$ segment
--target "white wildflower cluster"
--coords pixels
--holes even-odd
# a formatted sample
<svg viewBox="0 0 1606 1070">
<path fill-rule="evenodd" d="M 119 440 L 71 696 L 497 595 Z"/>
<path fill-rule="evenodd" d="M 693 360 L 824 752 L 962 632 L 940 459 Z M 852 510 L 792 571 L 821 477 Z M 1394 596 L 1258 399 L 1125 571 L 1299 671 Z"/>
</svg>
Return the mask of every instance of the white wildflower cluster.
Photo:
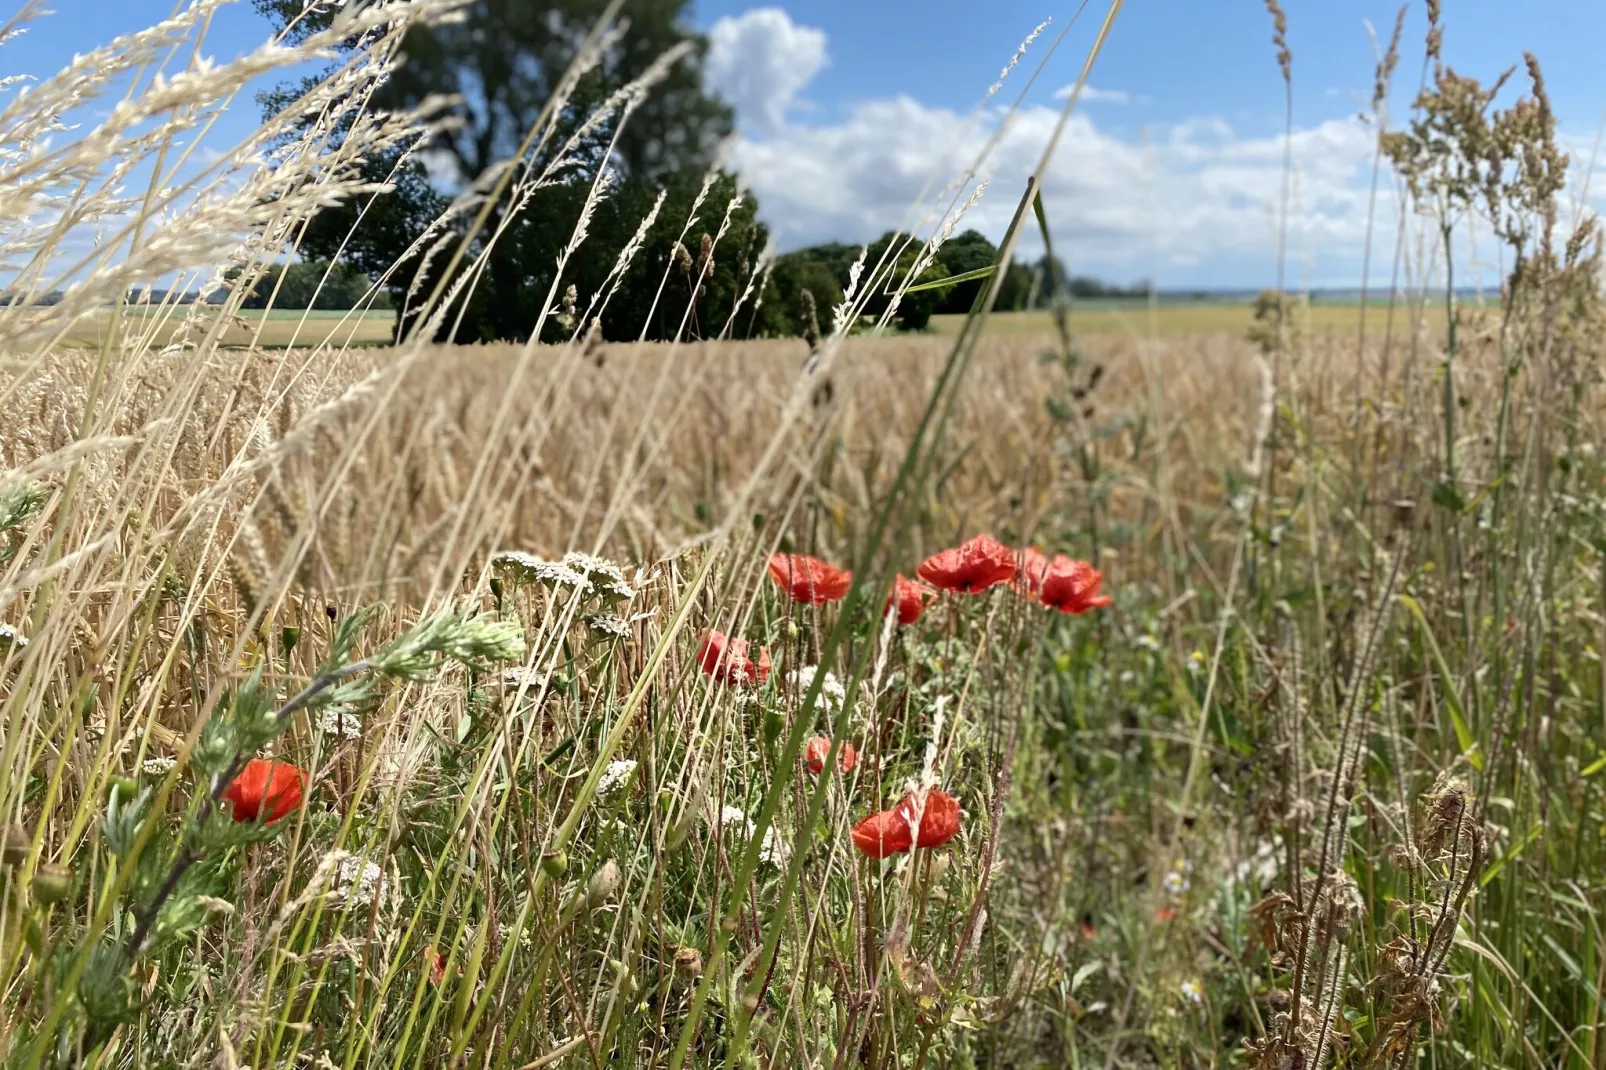
<svg viewBox="0 0 1606 1070">
<path fill-rule="evenodd" d="M 625 784 L 634 773 L 638 764 L 636 760 L 630 759 L 618 759 L 609 763 L 604 772 L 597 789 L 599 794 L 606 795 L 615 791 Z"/>
<path fill-rule="evenodd" d="M 821 714 L 828 716 L 842 707 L 846 700 L 846 688 L 832 672 L 826 671 L 820 685 L 820 692 L 816 702 Z M 787 679 L 799 701 L 806 696 L 808 689 L 812 686 L 819 671 L 818 666 L 804 665 L 787 675 Z"/>
<path fill-rule="evenodd" d="M 636 592 L 629 582 L 622 568 L 614 562 L 577 551 L 570 551 L 563 556 L 562 565 L 575 572 L 586 577 L 592 587 L 604 600 L 612 602 L 628 601 L 634 598 Z"/>
<path fill-rule="evenodd" d="M 0 649 L 11 647 L 19 650 L 27 646 L 29 640 L 13 627 L 6 624 L 0 623 Z"/>
<path fill-rule="evenodd" d="M 144 760 L 141 764 L 142 772 L 148 776 L 157 777 L 164 777 L 176 764 L 176 758 L 169 756 L 152 756 Z"/>
<path fill-rule="evenodd" d="M 569 587 L 582 592 L 589 592 L 592 586 L 586 575 L 561 563 L 548 561 L 523 551 L 500 551 L 491 557 L 492 567 L 517 583 L 539 583 L 554 588 Z"/>
<path fill-rule="evenodd" d="M 349 903 L 355 907 L 367 907 L 372 905 L 382 886 L 384 877 L 382 868 L 373 861 L 362 861 L 356 856 L 346 856 L 339 860 L 330 895 L 335 901 Z"/>
<path fill-rule="evenodd" d="M 1193 980 L 1185 980 L 1180 983 L 1179 990 L 1182 998 L 1195 1004 L 1202 1004 L 1202 989 L 1198 982 Z"/>
<path fill-rule="evenodd" d="M 328 736 L 355 740 L 361 736 L 362 724 L 360 716 L 351 710 L 340 707 L 329 707 L 319 711 L 316 718 L 316 726 L 321 733 Z"/>
<path fill-rule="evenodd" d="M 760 863 L 776 866 L 784 864 L 787 854 L 786 847 L 773 825 L 766 830 L 761 844 L 759 859 Z M 742 810 L 734 806 L 726 805 L 721 810 L 720 823 L 727 830 L 741 835 L 744 839 L 751 838 L 755 830 L 755 825 Z"/>
<path fill-rule="evenodd" d="M 610 639 L 625 640 L 630 638 L 632 634 L 629 624 L 616 614 L 612 613 L 602 613 L 593 615 L 587 618 L 587 625 L 597 635 Z"/>
</svg>

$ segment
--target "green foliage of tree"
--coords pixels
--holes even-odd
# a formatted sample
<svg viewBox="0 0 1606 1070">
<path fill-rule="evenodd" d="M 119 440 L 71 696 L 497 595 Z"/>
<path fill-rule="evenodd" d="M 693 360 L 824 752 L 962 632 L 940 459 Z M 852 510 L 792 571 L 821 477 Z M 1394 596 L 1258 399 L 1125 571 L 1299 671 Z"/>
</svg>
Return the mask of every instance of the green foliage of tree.
<svg viewBox="0 0 1606 1070">
<path fill-rule="evenodd" d="M 289 309 L 348 310 L 363 305 L 380 308 L 390 307 L 388 295 L 381 293 L 371 302 L 367 301 L 373 281 L 350 262 L 332 263 L 326 259 L 270 265 L 243 300 L 242 307 L 248 309 Z M 235 267 L 227 273 L 229 278 L 239 277 L 240 269 Z"/>
<path fill-rule="evenodd" d="M 509 221 L 501 203 L 468 254 L 481 252 L 484 236 L 502 228 L 465 308 L 450 309 L 444 330 L 460 341 L 528 338 L 550 293 L 575 283 L 583 310 L 663 188 L 669 195 L 648 240 L 601 321 L 606 338 L 635 338 L 646 323 L 650 337 L 666 337 L 676 331 L 694 294 L 703 293 L 686 325 L 690 334 L 717 333 L 746 282 L 740 270 L 765 243 L 750 200 L 737 211 L 706 276 L 693 286 L 670 284 L 649 316 L 658 285 L 718 144 L 732 129 L 732 111 L 702 88 L 706 40 L 692 29 L 690 0 L 626 0 L 622 14 L 630 29 L 580 82 L 559 114 L 557 131 L 534 165 L 541 168 L 609 96 L 638 77 L 665 52 L 689 42 L 691 49 L 634 108 L 622 129 L 617 116 L 591 130 L 571 153 L 574 162 Z M 457 126 L 404 161 L 398 154 L 368 161 L 368 178 L 394 183 L 395 191 L 321 212 L 300 242 L 304 257 L 339 258 L 377 279 L 393 267 L 448 204 L 447 194 L 517 153 L 587 35 L 607 8 L 606 0 L 572 0 L 535 6 L 518 0 L 477 0 L 456 22 L 411 30 L 403 45 L 404 63 L 372 103 L 379 109 L 405 109 L 439 94 L 455 96 Z M 398 328 L 406 329 L 410 309 L 435 289 L 454 249 L 449 231 L 446 248 L 428 259 L 432 277 L 417 278 L 423 258 L 415 256 L 385 279 L 398 307 Z M 590 185 L 605 164 L 616 179 L 558 285 L 554 287 L 557 256 L 570 239 Z M 328 24 L 328 10 L 304 13 L 301 0 L 254 0 L 259 11 L 299 35 Z M 700 209 L 688 244 L 716 232 L 735 185 L 723 176 Z M 277 108 L 291 89 L 264 97 L 265 108 Z"/>
</svg>

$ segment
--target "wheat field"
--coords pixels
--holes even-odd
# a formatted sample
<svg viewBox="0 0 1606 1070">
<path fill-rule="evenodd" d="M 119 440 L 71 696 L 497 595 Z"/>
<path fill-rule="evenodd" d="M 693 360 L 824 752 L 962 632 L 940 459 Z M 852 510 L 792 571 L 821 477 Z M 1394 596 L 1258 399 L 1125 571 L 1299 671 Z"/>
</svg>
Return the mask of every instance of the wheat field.
<svg viewBox="0 0 1606 1070">
<path fill-rule="evenodd" d="M 1603 1067 L 1606 509 L 1599 232 L 1587 216 L 1555 243 L 1554 134 L 1537 72 L 1495 140 L 1451 124 L 1448 145 L 1512 145 L 1495 205 L 1519 263 L 1498 303 L 1465 307 L 1427 281 L 1361 316 L 1273 294 L 1246 308 L 1126 319 L 1060 302 L 1041 317 L 970 316 L 916 336 L 860 320 L 866 294 L 913 284 L 923 265 L 872 264 L 819 338 L 743 339 L 681 328 L 673 342 L 604 343 L 583 301 L 559 343 L 437 345 L 494 235 L 478 208 L 535 195 L 567 150 L 551 134 L 451 210 L 465 263 L 405 292 L 418 326 L 392 346 L 350 333 L 377 316 L 247 319 L 238 303 L 322 204 L 381 193 L 360 163 L 428 131 L 434 115 L 368 113 L 364 95 L 392 72 L 406 27 L 452 6 L 428 0 L 345 10 L 331 28 L 220 67 L 150 83 L 59 152 L 33 152 L 107 70 L 138 71 L 204 28 L 204 6 L 93 54 L 0 112 L 0 147 L 31 163 L 0 180 L 17 280 L 0 327 L 0 804 L 0 1066 L 11 1067 L 900 1067 Z M 153 189 L 132 221 L 120 184 L 255 77 L 354 39 L 362 46 L 199 187 Z M 24 225 L 46 192 L 57 210 L 117 234 L 65 281 L 51 275 L 64 225 Z M 1439 203 L 1472 203 L 1405 124 L 1377 150 Z M 222 293 L 221 308 L 126 302 L 132 284 L 171 276 Z M 1450 82 L 1418 108 L 1442 116 Z"/>
</svg>

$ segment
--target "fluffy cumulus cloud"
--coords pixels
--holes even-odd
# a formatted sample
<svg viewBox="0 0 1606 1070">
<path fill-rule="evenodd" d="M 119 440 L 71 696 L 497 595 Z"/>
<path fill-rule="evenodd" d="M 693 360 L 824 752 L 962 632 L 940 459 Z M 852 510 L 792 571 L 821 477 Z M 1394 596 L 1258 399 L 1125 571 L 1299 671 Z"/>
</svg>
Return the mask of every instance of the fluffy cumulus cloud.
<svg viewBox="0 0 1606 1070">
<path fill-rule="evenodd" d="M 1282 192 L 1284 142 L 1280 136 L 1244 137 L 1220 120 L 1192 120 L 1156 132 L 1147 145 L 1103 131 L 1087 114 L 1070 118 L 1044 183 L 1045 205 L 1075 269 L 1126 279 L 1156 273 L 1162 282 L 1204 283 L 1203 264 L 1236 263 L 1260 276 L 1276 247 L 1275 209 Z M 842 122 L 816 125 L 791 124 L 738 144 L 733 162 L 752 188 L 784 248 L 831 240 L 864 240 L 896 225 L 918 225 L 931 205 L 946 207 L 953 183 L 973 169 L 991 185 L 961 224 L 1001 237 L 1021 192 L 1059 120 L 1057 109 L 1031 106 L 1011 116 L 992 114 L 971 117 L 904 98 L 861 102 Z M 1333 259 L 1354 260 L 1364 240 L 1367 178 L 1374 135 L 1356 120 L 1335 120 L 1294 133 L 1296 219 L 1290 230 L 1290 253 L 1320 250 L 1327 263 L 1315 270 L 1346 273 Z"/>
<path fill-rule="evenodd" d="M 755 8 L 737 16 L 723 16 L 709 32 L 710 48 L 705 67 L 707 84 L 735 107 L 740 124 L 749 132 L 763 134 L 782 129 L 799 93 L 828 62 L 826 34 L 820 29 L 797 25 L 784 10 L 774 7 Z"/>
<path fill-rule="evenodd" d="M 1375 130 L 1352 114 L 1294 130 L 1290 146 L 1280 131 L 1252 134 L 1212 116 L 1149 124 L 1147 138 L 1117 134 L 1107 123 L 1111 108 L 1080 108 L 1069 120 L 1047 174 L 1043 192 L 1058 251 L 1066 253 L 1073 271 L 1124 281 L 1155 277 L 1162 286 L 1210 288 L 1268 286 L 1276 276 L 1286 151 L 1294 163 L 1286 236 L 1287 282 L 1295 286 L 1350 286 L 1359 281 L 1365 256 Z M 1031 105 L 1011 114 L 996 106 L 970 115 L 905 97 L 863 100 L 830 120 L 808 114 L 802 105 L 810 81 L 826 63 L 827 36 L 770 7 L 719 21 L 714 30 L 709 80 L 737 108 L 741 135 L 730 161 L 752 190 L 783 251 L 825 241 L 867 241 L 894 227 L 927 235 L 980 178 L 990 186 L 959 224 L 1001 239 L 1022 190 L 1055 129 L 1069 86 L 1053 94 L 1055 103 Z M 1380 186 L 1372 241 L 1373 285 L 1388 275 L 1393 260 L 1398 207 L 1387 179 Z M 1118 90 L 1084 86 L 1081 104 L 1117 106 L 1145 101 Z M 1041 249 L 1034 230 L 1024 237 L 1021 252 L 1032 256 Z M 1496 265 L 1467 265 L 1486 284 Z"/>
</svg>

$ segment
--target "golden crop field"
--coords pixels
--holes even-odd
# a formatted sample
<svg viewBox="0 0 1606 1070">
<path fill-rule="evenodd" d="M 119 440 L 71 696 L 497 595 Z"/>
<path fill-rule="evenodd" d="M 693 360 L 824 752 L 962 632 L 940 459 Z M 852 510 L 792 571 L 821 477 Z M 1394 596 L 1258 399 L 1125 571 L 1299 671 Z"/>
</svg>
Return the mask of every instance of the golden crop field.
<svg viewBox="0 0 1606 1070">
<path fill-rule="evenodd" d="M 1019 227 L 1056 218 L 1048 149 L 998 246 L 940 213 L 922 235 L 774 259 L 739 182 L 714 161 L 658 190 L 610 160 L 672 62 L 700 63 L 700 38 L 664 8 L 636 29 L 679 35 L 665 62 L 625 76 L 630 27 L 506 17 L 499 5 L 278 3 L 273 43 L 231 63 L 191 63 L 213 21 L 206 3 L 74 61 L 0 112 L 9 289 L 0 343 L 0 1068 L 497 1068 L 1389 1070 L 1469 1066 L 1600 1070 L 1606 1021 L 1606 661 L 1606 312 L 1599 224 L 1562 206 L 1566 163 L 1536 60 L 1508 106 L 1435 61 L 1410 125 L 1379 126 L 1376 148 L 1432 238 L 1451 244 L 1473 209 L 1490 214 L 1509 275 L 1490 302 L 1469 301 L 1432 272 L 1391 310 L 1272 294 L 1251 303 L 1073 304 L 1063 334 L 1049 310 L 895 322 L 946 241 L 992 251 L 969 282 L 1054 279 L 1009 258 Z M 471 45 L 538 31 L 571 71 L 538 94 L 529 142 L 455 191 L 435 189 L 422 161 L 466 116 L 456 95 L 389 107 L 415 35 L 466 24 Z M 263 294 L 340 280 L 377 287 L 419 318 L 416 336 L 392 345 L 392 315 L 243 310 Z M 171 181 L 190 139 L 267 71 L 290 87 L 241 144 Z M 218 308 L 119 303 L 155 282 L 220 295 Z M 424 338 L 534 336 L 559 342 L 443 345 Z"/>
</svg>

